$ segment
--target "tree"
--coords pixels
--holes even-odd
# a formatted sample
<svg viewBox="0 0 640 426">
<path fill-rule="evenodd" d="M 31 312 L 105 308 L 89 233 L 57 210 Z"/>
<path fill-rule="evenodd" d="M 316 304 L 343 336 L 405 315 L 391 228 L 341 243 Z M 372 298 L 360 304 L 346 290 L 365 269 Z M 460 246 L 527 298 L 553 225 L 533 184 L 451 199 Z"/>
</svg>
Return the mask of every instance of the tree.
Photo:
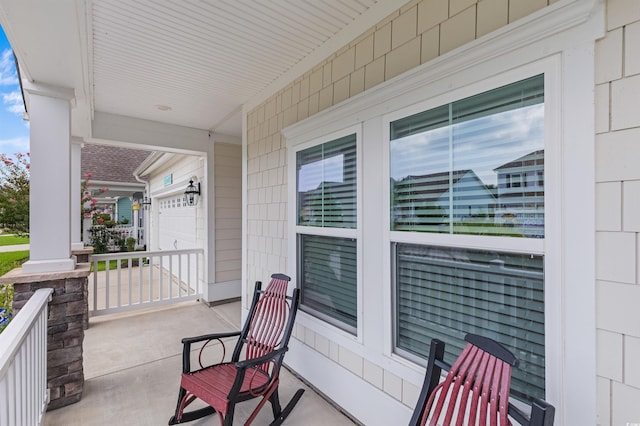
<svg viewBox="0 0 640 426">
<path fill-rule="evenodd" d="M 95 188 L 97 189 L 92 188 L 92 184 L 90 180 L 92 177 L 92 173 L 86 173 L 83 180 L 81 182 L 81 213 L 83 219 L 92 219 L 93 224 L 102 224 L 101 219 L 99 222 L 100 216 L 100 212 L 97 206 L 97 200 L 95 197 L 108 191 L 109 187 Z"/>
<path fill-rule="evenodd" d="M 0 154 L 0 224 L 5 227 L 17 233 L 29 233 L 29 212 L 30 154 L 27 152 L 26 154 L 16 153 L 14 158 L 8 156 L 4 153 Z"/>
</svg>

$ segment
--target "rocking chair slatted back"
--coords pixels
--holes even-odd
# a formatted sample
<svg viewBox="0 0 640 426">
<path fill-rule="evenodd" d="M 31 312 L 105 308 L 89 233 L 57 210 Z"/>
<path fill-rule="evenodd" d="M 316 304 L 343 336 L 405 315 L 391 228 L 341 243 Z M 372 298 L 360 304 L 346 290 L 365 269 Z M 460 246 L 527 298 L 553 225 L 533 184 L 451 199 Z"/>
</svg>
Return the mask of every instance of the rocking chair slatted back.
<svg viewBox="0 0 640 426">
<path fill-rule="evenodd" d="M 285 407 L 281 407 L 278 394 L 279 374 L 293 328 L 299 301 L 299 290 L 294 288 L 291 296 L 287 296 L 287 290 L 290 278 L 283 274 L 273 274 L 267 288 L 262 291 L 262 282 L 256 282 L 248 317 L 241 331 L 201 335 L 182 339 L 183 347 L 183 370 L 175 413 L 169 420 L 169 425 L 187 422 L 217 413 L 222 425 L 229 426 L 233 424 L 234 411 L 237 403 L 256 398 L 261 398 L 245 424 L 250 424 L 268 401 L 271 405 L 274 418 L 273 426 L 280 425 L 293 409 L 305 390 L 299 388 Z M 230 362 L 222 359 L 219 363 L 205 366 L 200 365 L 200 369 L 191 370 L 191 361 L 192 345 L 204 346 L 213 341 L 221 345 L 224 354 L 224 338 L 238 337 Z M 204 407 L 186 411 L 187 407 L 196 400 L 206 403 Z M 240 360 L 243 351 L 247 358 Z"/>
<path fill-rule="evenodd" d="M 553 425 L 555 409 L 545 401 L 537 399 L 532 402 L 530 414 L 526 414 L 509 402 L 512 368 L 518 366 L 518 359 L 503 346 L 489 338 L 467 333 L 465 339 L 468 343 L 452 366 L 444 362 L 444 343 L 436 339 L 432 340 L 423 388 L 409 426 L 440 425 L 484 425 L 499 426 L 510 425 L 513 420 L 522 425 L 531 426 Z M 441 383 L 440 375 L 442 370 L 449 372 Z"/>
<path fill-rule="evenodd" d="M 425 424 L 431 408 L 435 402 L 429 425 L 434 426 L 440 424 L 478 424 L 483 425 L 502 426 L 511 424 L 508 419 L 508 401 L 510 385 L 511 365 L 481 350 L 472 344 L 468 344 L 452 367 L 445 380 L 436 387 L 429 400 L 421 424 Z M 445 419 L 439 423 L 443 414 Z"/>
<path fill-rule="evenodd" d="M 275 274 L 257 304 L 253 316 L 249 322 L 249 328 L 247 332 L 245 341 L 246 347 L 246 359 L 251 359 L 260 357 L 269 353 L 281 343 L 282 336 L 286 325 L 290 307 L 286 296 L 288 284 L 288 279 L 282 276 Z"/>
</svg>

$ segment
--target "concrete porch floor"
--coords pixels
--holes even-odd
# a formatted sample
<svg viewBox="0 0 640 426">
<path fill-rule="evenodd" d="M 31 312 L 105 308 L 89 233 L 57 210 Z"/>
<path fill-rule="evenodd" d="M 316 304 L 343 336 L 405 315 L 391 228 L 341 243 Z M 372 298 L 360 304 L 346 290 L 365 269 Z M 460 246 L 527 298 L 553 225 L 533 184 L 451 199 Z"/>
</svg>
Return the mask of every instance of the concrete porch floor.
<svg viewBox="0 0 640 426">
<path fill-rule="evenodd" d="M 175 409 L 181 368 L 181 338 L 215 332 L 236 330 L 240 329 L 240 301 L 209 308 L 198 302 L 185 302 L 180 304 L 153 310 L 101 316 L 92 318 L 84 340 L 84 369 L 85 381 L 82 399 L 78 403 L 45 413 L 44 425 L 50 426 L 147 425 L 166 425 Z M 305 392 L 284 425 L 312 425 L 353 426 L 353 422 L 288 371 L 281 372 L 280 397 L 283 407 L 298 388 L 306 388 Z M 243 425 L 258 401 L 248 401 L 237 406 L 234 424 Z M 271 409 L 268 402 L 255 420 L 253 425 L 268 425 L 272 420 Z M 186 424 L 197 425 L 216 425 L 220 423 L 215 415 Z M 226 348 L 233 348 L 233 338 Z"/>
</svg>

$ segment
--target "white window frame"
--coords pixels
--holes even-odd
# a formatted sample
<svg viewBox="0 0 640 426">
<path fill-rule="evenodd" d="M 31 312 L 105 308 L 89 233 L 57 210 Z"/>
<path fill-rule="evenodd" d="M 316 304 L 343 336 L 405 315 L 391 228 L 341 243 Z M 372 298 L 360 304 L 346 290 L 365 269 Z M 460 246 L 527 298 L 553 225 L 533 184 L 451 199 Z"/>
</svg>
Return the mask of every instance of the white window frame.
<svg viewBox="0 0 640 426">
<path fill-rule="evenodd" d="M 406 243 L 427 246 L 435 246 L 539 255 L 544 255 L 545 305 L 545 361 L 546 389 L 555 385 L 554 378 L 561 367 L 554 356 L 549 356 L 548 350 L 562 343 L 562 336 L 554 325 L 557 320 L 553 313 L 560 311 L 562 295 L 560 286 L 550 286 L 545 283 L 561 282 L 561 265 L 554 261 L 559 254 L 553 251 L 558 244 L 547 244 L 549 238 L 548 229 L 557 228 L 561 220 L 560 209 L 556 195 L 560 190 L 560 164 L 561 130 L 557 118 L 561 110 L 560 93 L 550 93 L 549 88 L 557 88 L 559 57 L 555 56 L 506 72 L 491 76 L 426 100 L 397 110 L 383 116 L 383 132 L 384 184 L 383 193 L 390 194 L 390 128 L 392 122 L 406 117 L 530 78 L 544 73 L 544 98 L 545 182 L 545 239 L 540 239 L 406 231 L 391 231 L 391 204 L 389 195 L 384 198 L 383 213 L 386 226 L 384 239 L 388 246 L 388 255 L 385 260 L 385 276 L 393 277 L 395 273 L 391 247 L 395 243 Z M 426 366 L 428 353 L 422 359 L 397 347 L 395 333 L 397 320 L 395 297 L 396 285 L 391 278 L 385 291 L 389 296 L 390 315 L 386 323 L 388 327 L 385 333 L 386 341 L 385 347 L 387 356 L 402 363 L 408 362 Z M 448 79 L 455 85 L 455 75 Z"/>
<path fill-rule="evenodd" d="M 288 222 L 289 248 L 288 252 L 290 265 L 289 272 L 296 284 L 300 282 L 297 275 L 298 265 L 298 234 L 356 239 L 356 272 L 357 276 L 356 285 L 356 321 L 355 334 L 334 323 L 301 309 L 297 317 L 298 322 L 312 329 L 329 329 L 348 340 L 361 341 L 362 333 L 362 248 L 361 220 L 362 212 L 362 166 L 361 162 L 362 150 L 362 125 L 355 125 L 332 132 L 320 137 L 314 138 L 309 140 L 304 138 L 290 139 L 288 146 L 288 199 Z M 338 228 L 297 225 L 298 210 L 297 201 L 297 152 L 335 140 L 352 134 L 356 135 L 356 228 Z"/>
</svg>

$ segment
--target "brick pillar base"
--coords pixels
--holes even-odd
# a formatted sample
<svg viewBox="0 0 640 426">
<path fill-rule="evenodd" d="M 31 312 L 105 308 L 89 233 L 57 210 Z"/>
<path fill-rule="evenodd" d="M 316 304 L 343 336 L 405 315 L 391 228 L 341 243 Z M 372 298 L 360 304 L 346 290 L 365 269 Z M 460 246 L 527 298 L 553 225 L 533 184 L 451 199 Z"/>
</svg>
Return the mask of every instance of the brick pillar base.
<svg viewBox="0 0 640 426">
<path fill-rule="evenodd" d="M 93 247 L 85 247 L 85 248 L 77 250 L 72 250 L 72 255 L 76 256 L 76 262 L 79 263 L 88 263 L 89 261 L 89 257 L 93 252 Z"/>
<path fill-rule="evenodd" d="M 81 399 L 84 381 L 83 366 L 83 353 L 84 327 L 88 319 L 88 286 L 89 264 L 78 266 L 74 271 L 45 274 L 24 274 L 21 269 L 14 270 L 0 278 L 0 283 L 14 283 L 14 309 L 17 313 L 36 290 L 43 288 L 53 288 L 52 300 L 49 304 L 48 329 L 47 379 L 50 392 L 50 399 L 48 410 L 59 408 L 77 402 Z"/>
</svg>

